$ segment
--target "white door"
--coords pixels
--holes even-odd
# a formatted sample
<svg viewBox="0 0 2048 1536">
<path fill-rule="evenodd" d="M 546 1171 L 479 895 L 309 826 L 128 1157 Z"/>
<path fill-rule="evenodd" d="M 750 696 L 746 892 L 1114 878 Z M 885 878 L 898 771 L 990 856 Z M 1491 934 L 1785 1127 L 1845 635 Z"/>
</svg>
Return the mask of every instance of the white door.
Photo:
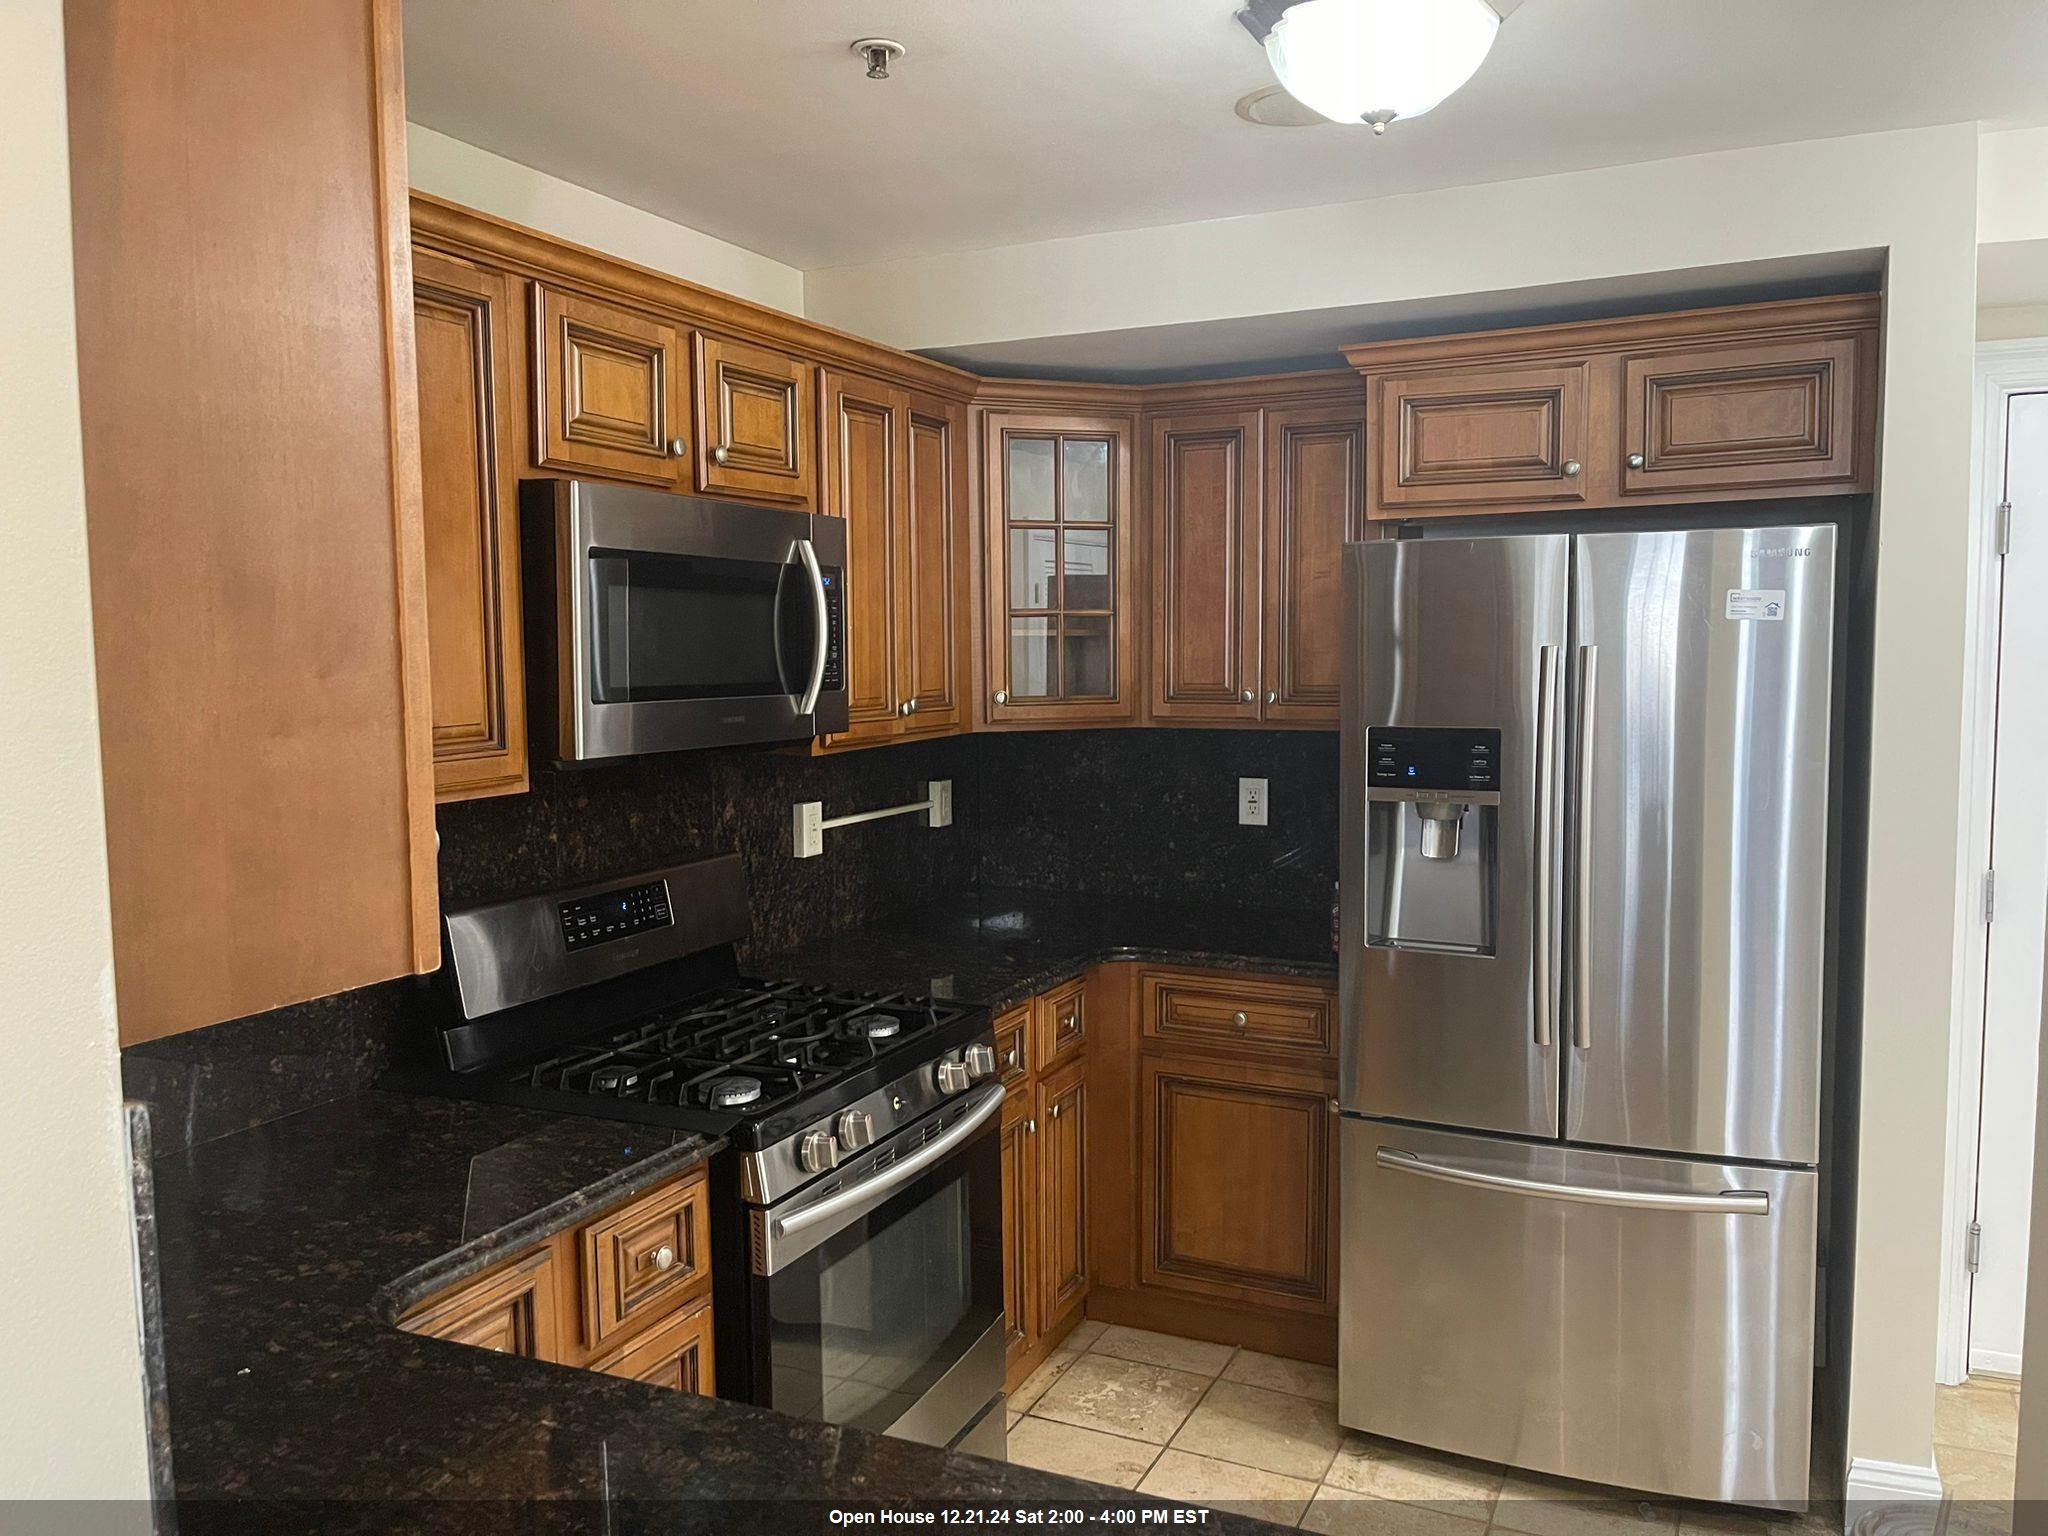
<svg viewBox="0 0 2048 1536">
<path fill-rule="evenodd" d="M 2015 394 L 2009 398 L 2004 498 L 2011 504 L 2011 533 L 2001 589 L 1992 837 L 1994 908 L 1988 937 L 1976 1220 L 1980 1227 L 1979 1266 L 1970 1286 L 1969 1369 L 2014 1374 L 2020 1371 L 2043 994 L 2044 924 L 2048 924 L 2048 770 L 2048 673 L 2048 393 Z"/>
</svg>

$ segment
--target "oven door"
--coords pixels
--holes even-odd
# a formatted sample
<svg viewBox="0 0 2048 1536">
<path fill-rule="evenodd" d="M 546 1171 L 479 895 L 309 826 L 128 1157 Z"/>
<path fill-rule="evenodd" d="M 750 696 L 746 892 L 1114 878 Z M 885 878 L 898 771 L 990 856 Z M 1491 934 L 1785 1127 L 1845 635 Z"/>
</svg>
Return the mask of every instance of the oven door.
<svg viewBox="0 0 2048 1536">
<path fill-rule="evenodd" d="M 1003 1310 L 999 1124 L 1003 1087 L 995 1083 L 913 1125 L 777 1207 L 752 1212 L 755 1381 L 767 1383 L 767 1406 L 797 1415 L 1001 1457 L 1003 1448 L 988 1439 L 1002 1430 Z"/>
<path fill-rule="evenodd" d="M 846 725 L 842 631 L 844 532 L 839 520 L 681 497 L 635 488 L 568 482 L 561 487 L 563 658 L 563 758 L 585 760 L 680 749 L 805 738 Z"/>
</svg>

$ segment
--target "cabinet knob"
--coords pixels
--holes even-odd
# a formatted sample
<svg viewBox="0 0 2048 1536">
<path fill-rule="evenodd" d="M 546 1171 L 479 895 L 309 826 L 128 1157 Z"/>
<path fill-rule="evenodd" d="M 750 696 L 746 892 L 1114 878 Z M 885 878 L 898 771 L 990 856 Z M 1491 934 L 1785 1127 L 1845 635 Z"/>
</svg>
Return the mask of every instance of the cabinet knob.
<svg viewBox="0 0 2048 1536">
<path fill-rule="evenodd" d="M 906 717 L 910 715 L 913 707 L 910 702 L 905 702 L 899 706 L 899 716 Z"/>
<path fill-rule="evenodd" d="M 681 457 L 687 454 L 688 445 L 685 439 L 679 437 L 668 440 L 667 451 L 671 457 Z"/>
<path fill-rule="evenodd" d="M 671 1246 L 663 1245 L 656 1250 L 652 1257 L 652 1262 L 655 1269 L 664 1272 L 673 1267 L 676 1259 L 675 1251 Z"/>
<path fill-rule="evenodd" d="M 1626 464 L 1629 469 L 1639 470 L 1645 467 L 1646 461 L 1645 456 L 1639 452 L 1633 452 L 1627 455 Z"/>
<path fill-rule="evenodd" d="M 1050 1111 L 1052 1118 L 1056 1119 L 1061 1116 L 1063 1106 L 1055 1102 Z"/>
<path fill-rule="evenodd" d="M 1037 1127 L 1035 1118 L 1025 1121 L 1025 1128 L 1028 1134 L 1036 1135 Z"/>
<path fill-rule="evenodd" d="M 714 447 L 711 452 L 711 456 L 714 462 L 722 466 L 728 462 L 729 456 L 728 448 L 721 444 Z"/>
<path fill-rule="evenodd" d="M 1575 478 L 1579 476 L 1582 467 L 1579 460 L 1574 459 L 1567 459 L 1562 466 L 1562 472 L 1566 478 Z"/>
<path fill-rule="evenodd" d="M 1270 705 L 1278 704 L 1278 692 L 1269 690 L 1265 696 L 1265 704 Z"/>
<path fill-rule="evenodd" d="M 914 715 L 918 709 L 918 700 L 913 698 L 905 704 L 906 713 Z"/>
<path fill-rule="evenodd" d="M 1234 1013 L 1233 1020 L 1234 1027 L 1241 1032 L 1248 1028 L 1248 1014 L 1241 1010 Z"/>
<path fill-rule="evenodd" d="M 1009 697 L 1006 691 L 999 691 L 994 694 L 994 702 L 998 705 L 1006 705 Z"/>
<path fill-rule="evenodd" d="M 1252 690 L 1246 689 L 1241 694 L 1241 701 L 1245 703 L 1249 703 L 1253 702 L 1255 694 Z"/>
</svg>

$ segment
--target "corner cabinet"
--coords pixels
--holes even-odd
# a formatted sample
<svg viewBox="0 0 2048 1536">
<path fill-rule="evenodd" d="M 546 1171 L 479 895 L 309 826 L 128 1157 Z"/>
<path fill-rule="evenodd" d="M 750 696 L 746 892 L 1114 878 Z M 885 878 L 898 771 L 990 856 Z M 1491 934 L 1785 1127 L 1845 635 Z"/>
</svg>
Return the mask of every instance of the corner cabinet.
<svg viewBox="0 0 2048 1536">
<path fill-rule="evenodd" d="M 1338 723 L 1343 543 L 1363 534 L 1364 418 L 1360 401 L 1348 397 L 1243 410 L 1177 413 L 1150 418 L 1148 463 L 1152 553 L 1149 716 L 1164 723 L 1334 726 Z"/>
<path fill-rule="evenodd" d="M 1346 358 L 1366 377 L 1374 445 L 1366 508 L 1371 519 L 1579 510 L 1870 492 L 1875 479 L 1879 298 L 1852 295 L 1346 347 Z"/>
<path fill-rule="evenodd" d="M 972 590 L 966 585 L 968 536 L 964 406 L 860 375 L 825 370 L 821 388 L 825 446 L 824 510 L 847 521 L 849 729 L 820 743 L 825 751 L 956 731 L 962 725 L 966 618 Z"/>
<path fill-rule="evenodd" d="M 994 409 L 982 412 L 982 440 L 987 688 L 986 711 L 990 723 L 1077 724 L 1130 721 L 1138 714 L 1133 584 L 1132 427 L 1129 417 L 1029 413 Z"/>
<path fill-rule="evenodd" d="M 413 263 L 435 783 L 441 801 L 523 792 L 528 782 L 515 455 L 502 405 L 512 399 L 513 283 L 507 276 L 420 251 Z"/>
</svg>

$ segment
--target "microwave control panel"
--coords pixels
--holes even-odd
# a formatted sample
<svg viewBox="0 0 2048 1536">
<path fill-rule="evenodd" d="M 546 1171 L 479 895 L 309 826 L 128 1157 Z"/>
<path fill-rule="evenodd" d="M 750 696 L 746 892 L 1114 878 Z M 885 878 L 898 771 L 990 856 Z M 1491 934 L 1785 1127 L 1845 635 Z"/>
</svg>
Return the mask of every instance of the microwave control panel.
<svg viewBox="0 0 2048 1536">
<path fill-rule="evenodd" d="M 827 657 L 822 691 L 836 693 L 845 688 L 844 657 L 843 589 L 843 571 L 836 567 L 825 567 L 821 573 L 828 615 Z"/>
<path fill-rule="evenodd" d="M 1496 793 L 1501 789 L 1500 764 L 1502 731 L 1496 729 L 1373 727 L 1368 732 L 1368 777 L 1372 789 Z"/>
<path fill-rule="evenodd" d="M 642 885 L 558 903 L 558 911 L 565 947 L 572 953 L 595 945 L 621 940 L 654 928 L 672 927 L 673 919 L 666 881 L 654 881 Z"/>
</svg>

